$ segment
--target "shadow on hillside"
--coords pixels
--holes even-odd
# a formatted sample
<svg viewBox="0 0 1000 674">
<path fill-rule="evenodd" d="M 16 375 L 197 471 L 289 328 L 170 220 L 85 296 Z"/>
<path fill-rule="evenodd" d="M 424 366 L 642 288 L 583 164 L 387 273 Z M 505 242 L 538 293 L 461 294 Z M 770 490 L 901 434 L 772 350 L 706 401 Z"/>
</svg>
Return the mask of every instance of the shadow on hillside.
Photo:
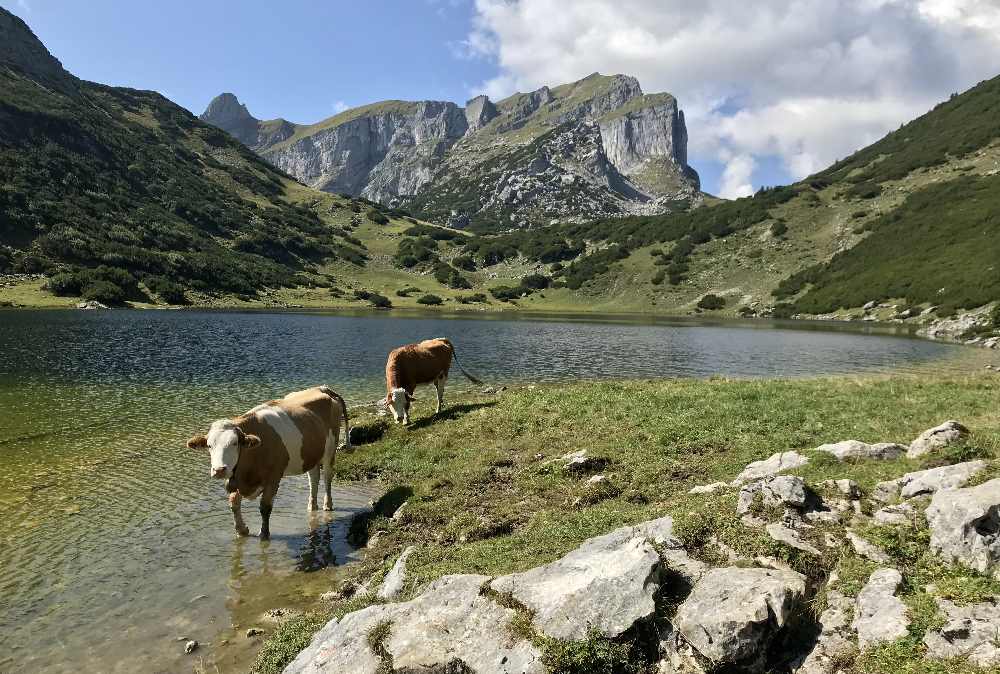
<svg viewBox="0 0 1000 674">
<path fill-rule="evenodd" d="M 497 401 L 486 401 L 488 402 L 471 403 L 456 405 L 447 407 L 440 413 L 424 417 L 411 423 L 408 428 L 412 430 L 418 430 L 429 426 L 436 422 L 440 421 L 455 420 L 471 412 L 482 408 L 494 406 Z"/>
</svg>

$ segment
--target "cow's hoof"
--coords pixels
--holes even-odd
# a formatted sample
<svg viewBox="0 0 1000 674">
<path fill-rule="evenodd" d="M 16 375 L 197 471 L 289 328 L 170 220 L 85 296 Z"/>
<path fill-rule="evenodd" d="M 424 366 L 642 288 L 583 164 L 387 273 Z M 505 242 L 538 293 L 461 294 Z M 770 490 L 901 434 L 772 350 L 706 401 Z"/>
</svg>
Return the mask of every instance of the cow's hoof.
<svg viewBox="0 0 1000 674">
<path fill-rule="evenodd" d="M 326 511 L 333 511 L 334 509 L 332 503 L 324 503 L 323 510 Z"/>
<path fill-rule="evenodd" d="M 269 540 L 270 536 L 268 531 L 263 531 L 263 530 L 259 532 L 258 537 L 262 540 Z"/>
</svg>

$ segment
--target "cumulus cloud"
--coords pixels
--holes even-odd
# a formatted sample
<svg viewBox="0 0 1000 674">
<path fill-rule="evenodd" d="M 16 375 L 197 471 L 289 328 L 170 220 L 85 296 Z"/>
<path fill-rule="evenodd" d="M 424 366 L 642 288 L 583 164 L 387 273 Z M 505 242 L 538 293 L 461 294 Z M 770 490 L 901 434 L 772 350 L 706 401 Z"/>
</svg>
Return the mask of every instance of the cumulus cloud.
<svg viewBox="0 0 1000 674">
<path fill-rule="evenodd" d="M 751 177 L 756 163 L 750 155 L 742 154 L 728 158 L 728 160 L 720 181 L 719 196 L 726 198 L 733 199 L 752 195 L 754 191 L 751 182 Z"/>
<path fill-rule="evenodd" d="M 573 0 L 477 0 L 473 29 L 462 45 L 465 54 L 495 60 L 499 74 L 475 88 L 496 98 L 548 84 L 573 81 L 593 72 L 634 74 L 647 91 L 669 91 L 678 97 L 687 114 L 692 157 L 725 162 L 724 186 L 736 194 L 749 184 L 746 161 L 766 155 L 779 156 L 790 176 L 800 178 L 876 139 L 955 92 L 1000 72 L 1000 7 L 995 0 L 772 0 L 755 4 L 740 0 Z"/>
<path fill-rule="evenodd" d="M 332 104 L 332 108 L 335 114 L 338 114 L 346 110 L 350 107 L 345 101 L 341 100 L 337 100 Z"/>
</svg>

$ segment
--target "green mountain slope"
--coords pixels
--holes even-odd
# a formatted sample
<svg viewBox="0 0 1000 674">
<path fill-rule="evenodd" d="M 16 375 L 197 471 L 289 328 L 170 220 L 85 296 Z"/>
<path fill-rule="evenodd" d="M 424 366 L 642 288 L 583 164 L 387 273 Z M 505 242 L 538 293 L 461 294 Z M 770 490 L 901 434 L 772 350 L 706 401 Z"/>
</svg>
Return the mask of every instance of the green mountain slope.
<svg viewBox="0 0 1000 674">
<path fill-rule="evenodd" d="M 96 299 L 120 300 L 165 294 L 180 302 L 186 290 L 254 295 L 261 287 L 290 286 L 301 281 L 297 273 L 313 269 L 317 263 L 343 255 L 356 259 L 362 254 L 345 241 L 345 232 L 332 229 L 310 210 L 290 202 L 286 193 L 295 182 L 260 159 L 223 132 L 202 122 L 155 92 L 115 88 L 77 80 L 63 69 L 19 19 L 0 9 L 0 31 L 7 44 L 21 43 L 22 48 L 0 53 L 0 81 L 0 271 L 42 272 L 59 278 L 53 289 L 67 294 L 92 293 Z"/>
</svg>

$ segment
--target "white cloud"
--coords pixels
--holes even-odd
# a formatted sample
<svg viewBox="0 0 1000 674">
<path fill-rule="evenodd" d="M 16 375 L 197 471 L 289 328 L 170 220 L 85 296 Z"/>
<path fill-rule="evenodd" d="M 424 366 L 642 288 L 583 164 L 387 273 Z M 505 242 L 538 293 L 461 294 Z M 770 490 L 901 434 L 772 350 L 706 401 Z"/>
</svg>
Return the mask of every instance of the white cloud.
<svg viewBox="0 0 1000 674">
<path fill-rule="evenodd" d="M 338 114 L 346 110 L 350 107 L 347 103 L 342 100 L 337 100 L 331 106 L 335 114 Z"/>
<path fill-rule="evenodd" d="M 1000 4 L 995 0 L 773 0 L 753 3 L 741 0 L 573 0 L 476 0 L 475 26 L 463 44 L 464 52 L 495 60 L 500 74 L 475 88 L 495 98 L 581 78 L 594 71 L 637 75 L 645 90 L 674 92 L 686 112 L 692 157 L 730 162 L 736 158 L 778 155 L 791 175 L 801 177 L 876 139 L 955 92 L 1000 72 Z M 744 187 L 744 163 L 727 169 L 730 188 Z"/>
<path fill-rule="evenodd" d="M 719 196 L 724 198 L 733 199 L 752 195 L 754 190 L 750 180 L 756 163 L 751 155 L 741 154 L 729 159 L 723 172 L 720 183 Z"/>
</svg>

